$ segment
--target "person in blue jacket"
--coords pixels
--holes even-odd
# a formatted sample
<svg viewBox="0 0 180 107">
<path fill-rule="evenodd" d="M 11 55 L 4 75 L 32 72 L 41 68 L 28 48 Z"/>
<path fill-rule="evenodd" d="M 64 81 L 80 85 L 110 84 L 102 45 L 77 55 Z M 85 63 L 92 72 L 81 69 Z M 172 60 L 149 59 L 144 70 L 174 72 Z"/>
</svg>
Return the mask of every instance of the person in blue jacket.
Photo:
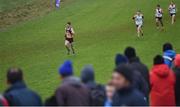
<svg viewBox="0 0 180 107">
<path fill-rule="evenodd" d="M 171 68 L 175 57 L 176 55 L 176 53 L 173 49 L 173 47 L 171 43 L 165 43 L 163 46 L 163 56 L 165 64 L 169 66 Z"/>
</svg>

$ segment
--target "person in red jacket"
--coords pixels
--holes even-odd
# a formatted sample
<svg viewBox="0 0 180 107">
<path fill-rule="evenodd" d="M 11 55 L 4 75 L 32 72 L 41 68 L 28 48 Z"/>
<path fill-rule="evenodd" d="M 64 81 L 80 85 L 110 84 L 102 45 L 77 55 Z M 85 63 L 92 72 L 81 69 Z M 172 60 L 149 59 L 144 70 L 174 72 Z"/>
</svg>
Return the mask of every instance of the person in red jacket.
<svg viewBox="0 0 180 107">
<path fill-rule="evenodd" d="M 164 60 L 162 56 L 161 55 L 157 55 L 154 59 L 154 65 L 150 73 L 150 83 L 151 87 L 150 96 L 150 105 L 153 106 L 174 106 L 176 105 L 175 100 L 175 90 L 174 92 L 175 84 L 175 76 L 172 70 L 165 64 L 164 65 Z"/>
</svg>

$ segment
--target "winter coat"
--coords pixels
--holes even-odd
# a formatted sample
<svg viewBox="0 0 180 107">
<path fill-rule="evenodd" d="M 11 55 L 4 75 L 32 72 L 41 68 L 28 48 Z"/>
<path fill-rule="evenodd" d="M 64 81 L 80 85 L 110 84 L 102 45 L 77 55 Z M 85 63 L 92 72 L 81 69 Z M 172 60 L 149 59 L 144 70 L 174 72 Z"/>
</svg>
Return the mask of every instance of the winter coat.
<svg viewBox="0 0 180 107">
<path fill-rule="evenodd" d="M 88 66 L 84 68 L 81 72 L 81 81 L 85 84 L 87 88 L 91 90 L 91 89 L 95 88 L 97 84 L 96 84 L 95 80 L 94 71 L 92 67 L 90 66 Z"/>
<path fill-rule="evenodd" d="M 180 106 L 180 67 L 176 67 L 172 70 L 174 70 L 176 78 L 175 92 L 176 104 L 178 106 Z"/>
<path fill-rule="evenodd" d="M 151 87 L 150 96 L 150 105 L 153 106 L 175 106 L 175 94 L 174 90 L 175 82 L 175 76 L 173 72 L 169 68 L 166 64 L 158 64 L 160 65 L 155 65 L 152 69 L 150 73 L 150 83 Z"/>
<path fill-rule="evenodd" d="M 167 65 L 171 68 L 172 67 L 172 63 L 176 55 L 176 52 L 173 50 L 168 50 L 164 52 L 163 55 L 164 60 L 166 65 Z"/>
<path fill-rule="evenodd" d="M 89 91 L 84 84 L 81 83 L 80 79 L 72 76 L 68 77 L 66 77 L 62 82 L 61 86 L 56 90 L 55 94 L 57 102 L 59 106 L 86 106 L 90 105 L 90 96 Z"/>
<path fill-rule="evenodd" d="M 116 90 L 118 91 L 114 94 L 113 99 L 112 105 L 115 106 L 145 106 L 149 105 L 147 103 L 147 101 L 144 95 L 138 90 L 134 88 L 130 87 L 129 88 L 125 88 L 120 90 Z"/>
<path fill-rule="evenodd" d="M 10 106 L 41 106 L 42 104 L 41 99 L 38 94 L 31 90 L 27 88 L 25 84 L 22 82 L 18 82 L 14 84 L 11 87 L 5 91 L 4 96 L 7 99 Z"/>
<path fill-rule="evenodd" d="M 135 83 L 135 87 L 141 91 L 146 97 L 148 100 L 150 87 L 149 76 L 149 71 L 147 67 L 142 63 L 141 62 L 139 58 L 137 57 L 134 58 L 131 58 L 129 61 L 131 66 L 135 73 L 135 77 L 134 75 L 135 80 L 134 83 Z"/>
</svg>

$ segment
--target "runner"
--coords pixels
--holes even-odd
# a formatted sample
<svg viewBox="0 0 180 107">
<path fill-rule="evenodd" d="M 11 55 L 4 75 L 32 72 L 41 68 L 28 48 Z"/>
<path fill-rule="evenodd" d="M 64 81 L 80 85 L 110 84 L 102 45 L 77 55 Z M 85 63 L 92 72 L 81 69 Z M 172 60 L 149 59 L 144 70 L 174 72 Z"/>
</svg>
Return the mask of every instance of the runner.
<svg viewBox="0 0 180 107">
<path fill-rule="evenodd" d="M 164 27 L 162 19 L 163 17 L 163 11 L 159 4 L 158 4 L 155 12 L 156 24 L 158 30 L 160 27 L 159 26 L 161 25 L 161 30 L 163 30 L 163 28 L 164 30 L 163 25 Z"/>
<path fill-rule="evenodd" d="M 142 13 L 139 11 L 134 15 L 133 19 L 135 22 L 137 29 L 137 33 L 139 38 L 141 34 L 142 37 L 143 35 L 143 30 L 142 29 L 143 25 L 143 21 L 144 17 Z"/>
<path fill-rule="evenodd" d="M 71 27 L 71 22 L 68 22 L 65 29 L 65 45 L 68 52 L 67 53 L 69 56 L 71 49 L 72 51 L 72 53 L 75 54 L 74 47 L 73 49 L 73 44 L 74 40 L 73 40 L 75 32 L 74 31 L 72 25 Z"/>
<path fill-rule="evenodd" d="M 170 2 L 172 3 L 170 4 L 168 9 L 171 17 L 171 24 L 175 24 L 174 23 L 176 19 L 175 20 L 176 14 L 176 4 L 175 6 L 174 2 Z"/>
</svg>

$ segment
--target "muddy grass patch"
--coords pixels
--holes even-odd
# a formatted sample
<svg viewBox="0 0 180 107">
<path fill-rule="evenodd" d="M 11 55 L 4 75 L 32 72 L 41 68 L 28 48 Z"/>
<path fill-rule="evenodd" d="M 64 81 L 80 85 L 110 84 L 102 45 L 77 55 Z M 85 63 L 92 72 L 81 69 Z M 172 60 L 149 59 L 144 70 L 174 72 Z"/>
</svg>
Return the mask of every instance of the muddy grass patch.
<svg viewBox="0 0 180 107">
<path fill-rule="evenodd" d="M 22 6 L 17 6 L 16 8 L 6 11 L 0 12 L 0 30 L 1 30 L 8 27 L 9 26 L 23 21 L 28 20 L 34 17 L 40 16 L 48 13 L 53 10 L 53 6 L 51 5 L 54 3 L 49 0 L 38 0 L 30 4 L 20 5 Z"/>
</svg>

